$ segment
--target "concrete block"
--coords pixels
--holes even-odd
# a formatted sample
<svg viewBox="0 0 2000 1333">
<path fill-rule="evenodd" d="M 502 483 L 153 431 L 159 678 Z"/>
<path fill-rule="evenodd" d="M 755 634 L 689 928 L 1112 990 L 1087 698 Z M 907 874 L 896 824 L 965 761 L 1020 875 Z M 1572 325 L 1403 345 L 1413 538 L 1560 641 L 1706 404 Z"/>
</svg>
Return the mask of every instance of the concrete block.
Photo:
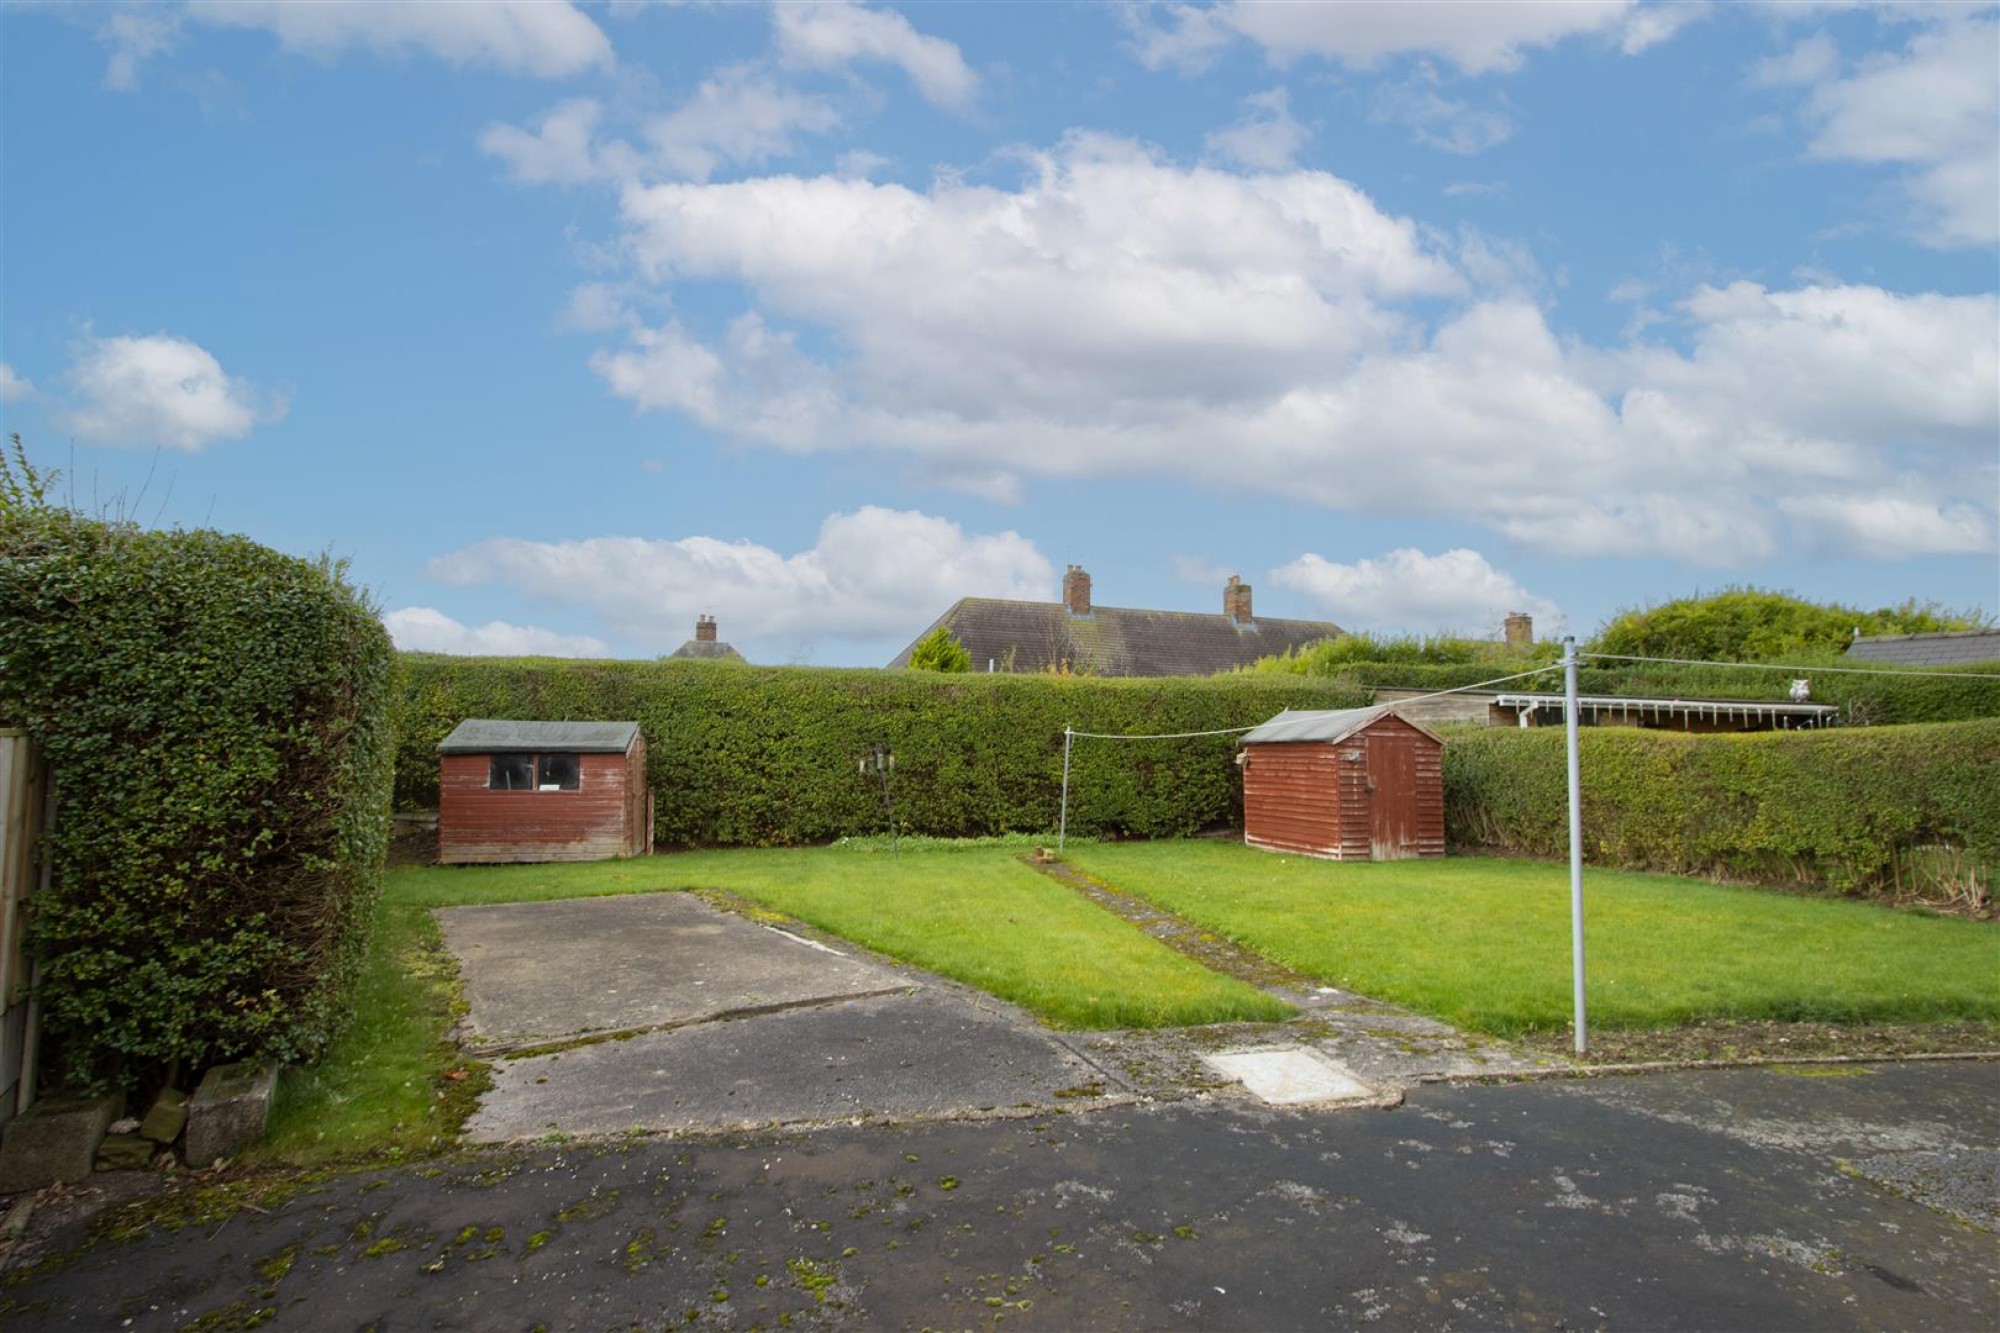
<svg viewBox="0 0 2000 1333">
<path fill-rule="evenodd" d="M 101 1171 L 146 1169 L 160 1145 L 137 1134 L 107 1134 L 100 1146 L 95 1158 L 95 1168 Z"/>
<path fill-rule="evenodd" d="M 171 1144 L 185 1127 L 188 1117 L 188 1094 L 169 1086 L 160 1092 L 140 1125 L 136 1127 L 138 1134 L 158 1144 Z"/>
<path fill-rule="evenodd" d="M 185 1156 L 190 1167 L 205 1167 L 218 1158 L 228 1158 L 263 1138 L 276 1081 L 277 1068 L 247 1062 L 209 1068 L 187 1108 Z"/>
<path fill-rule="evenodd" d="M 62 1181 L 76 1182 L 88 1179 L 94 1167 L 96 1154 L 111 1122 L 123 1109 L 122 1095 L 110 1094 L 100 1097 L 52 1097 L 35 1102 L 26 1112 L 7 1123 L 0 1138 L 0 1194 L 37 1190 Z"/>
</svg>

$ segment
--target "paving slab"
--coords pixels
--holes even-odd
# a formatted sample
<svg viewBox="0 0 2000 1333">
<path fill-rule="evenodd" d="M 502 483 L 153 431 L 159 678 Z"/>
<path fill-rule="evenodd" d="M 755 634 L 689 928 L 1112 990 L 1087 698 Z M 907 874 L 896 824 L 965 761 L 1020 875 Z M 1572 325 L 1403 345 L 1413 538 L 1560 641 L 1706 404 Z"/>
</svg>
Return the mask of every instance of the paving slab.
<svg viewBox="0 0 2000 1333">
<path fill-rule="evenodd" d="M 706 1129 L 871 1118 L 914 1119 L 1014 1108 L 1049 1107 L 1103 1090 L 1098 1071 L 1041 1031 L 938 988 L 687 1026 L 495 1063 L 494 1085 L 467 1126 L 468 1137 L 479 1142 L 528 1141 L 556 1131 L 579 1134 Z"/>
<path fill-rule="evenodd" d="M 746 1011 L 809 1004 L 901 990 L 917 983 L 913 976 L 720 911 L 690 894 L 658 894 L 447 908 L 437 912 L 447 947 L 458 957 L 469 1006 L 465 1044 L 480 1054 L 598 1034 L 670 1027 Z"/>
</svg>

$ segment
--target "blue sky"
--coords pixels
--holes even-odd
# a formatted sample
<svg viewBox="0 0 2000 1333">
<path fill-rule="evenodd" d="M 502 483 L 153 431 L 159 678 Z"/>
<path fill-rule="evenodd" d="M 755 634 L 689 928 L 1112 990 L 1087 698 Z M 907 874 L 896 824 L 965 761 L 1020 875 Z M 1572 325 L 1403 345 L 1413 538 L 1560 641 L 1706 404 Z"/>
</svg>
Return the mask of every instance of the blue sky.
<svg viewBox="0 0 2000 1333">
<path fill-rule="evenodd" d="M 369 4 L 198 0 L 174 5 L 12 4 L 0 9 L 4 128 L 0 414 L 88 509 L 243 532 L 286 551 L 346 556 L 405 647 L 650 656 L 677 647 L 704 612 L 754 661 L 879 665 L 960 595 L 1054 598 L 1066 563 L 1088 568 L 1099 603 L 1219 612 L 1228 574 L 1253 583 L 1258 612 L 1381 630 L 1492 632 L 1512 609 L 1585 633 L 1621 608 L 1746 582 L 1869 606 L 1911 598 L 2000 613 L 2000 22 L 1993 5 L 1419 4 Z"/>
</svg>

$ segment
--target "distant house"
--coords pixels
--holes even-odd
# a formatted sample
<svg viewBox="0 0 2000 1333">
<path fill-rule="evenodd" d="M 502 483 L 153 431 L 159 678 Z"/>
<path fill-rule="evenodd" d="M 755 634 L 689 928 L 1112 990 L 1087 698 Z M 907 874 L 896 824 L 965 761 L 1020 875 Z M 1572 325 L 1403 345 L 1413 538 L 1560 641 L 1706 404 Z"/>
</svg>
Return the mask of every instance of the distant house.
<svg viewBox="0 0 2000 1333">
<path fill-rule="evenodd" d="M 1856 636 L 1846 649 L 1848 659 L 1877 664 L 1949 668 L 1980 664 L 2000 663 L 2000 630 L 1977 630 L 1860 637 Z"/>
<path fill-rule="evenodd" d="M 699 659 L 722 660 L 741 662 L 746 659 L 728 643 L 718 641 L 717 621 L 713 615 L 699 615 L 697 619 L 695 637 L 685 642 L 668 656 L 672 659 Z"/>
<path fill-rule="evenodd" d="M 1252 612 L 1252 588 L 1233 575 L 1226 586 L 1221 614 L 1133 609 L 1094 605 L 1089 574 L 1072 564 L 1064 576 L 1062 602 L 1050 603 L 967 597 L 954 604 L 888 664 L 891 668 L 907 667 L 916 643 L 942 625 L 970 651 L 974 671 L 1038 672 L 1067 665 L 1070 670 L 1104 676 L 1137 677 L 1209 675 L 1247 665 L 1258 659 L 1346 633 L 1332 622 L 1256 618 Z"/>
</svg>

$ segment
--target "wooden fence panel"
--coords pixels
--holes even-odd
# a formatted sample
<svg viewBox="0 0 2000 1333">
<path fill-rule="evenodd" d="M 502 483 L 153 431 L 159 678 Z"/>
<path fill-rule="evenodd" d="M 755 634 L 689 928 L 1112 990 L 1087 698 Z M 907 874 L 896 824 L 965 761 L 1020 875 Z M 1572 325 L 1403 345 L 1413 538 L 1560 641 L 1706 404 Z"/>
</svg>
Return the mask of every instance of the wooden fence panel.
<svg viewBox="0 0 2000 1333">
<path fill-rule="evenodd" d="M 31 994 L 31 962 L 25 950 L 26 904 L 40 876 L 35 851 L 43 824 L 48 791 L 46 772 L 25 732 L 0 727 L 0 1124 L 4 1124 L 33 1100 L 36 1057 L 35 1007 Z"/>
</svg>

